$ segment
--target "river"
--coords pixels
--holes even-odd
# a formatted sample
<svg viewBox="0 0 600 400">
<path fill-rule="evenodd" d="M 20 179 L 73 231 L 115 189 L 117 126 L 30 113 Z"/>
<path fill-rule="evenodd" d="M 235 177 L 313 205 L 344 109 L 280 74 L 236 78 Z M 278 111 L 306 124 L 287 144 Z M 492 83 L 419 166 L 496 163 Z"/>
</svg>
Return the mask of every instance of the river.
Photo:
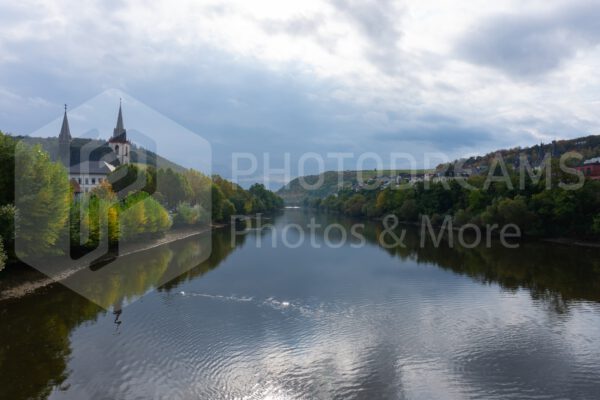
<svg viewBox="0 0 600 400">
<path fill-rule="evenodd" d="M 122 262 L 123 274 L 93 287 L 97 297 L 94 303 L 56 283 L 24 297 L 0 302 L 0 399 L 334 399 L 592 399 L 600 394 L 600 255 L 598 251 L 526 241 L 516 249 L 481 246 L 474 248 L 421 245 L 417 230 L 409 229 L 403 244 L 388 248 L 377 241 L 384 228 L 378 222 L 353 221 L 334 216 L 290 209 L 268 221 L 275 227 L 232 233 L 230 228 L 214 231 L 210 242 L 195 237 L 156 248 Z M 359 231 L 365 239 L 342 242 L 341 228 L 348 229 L 356 222 L 364 224 Z M 317 229 L 309 236 L 311 217 L 322 227 L 338 224 L 334 230 Z M 155 287 L 165 274 L 178 275 L 178 271 L 186 271 L 161 287 Z"/>
</svg>

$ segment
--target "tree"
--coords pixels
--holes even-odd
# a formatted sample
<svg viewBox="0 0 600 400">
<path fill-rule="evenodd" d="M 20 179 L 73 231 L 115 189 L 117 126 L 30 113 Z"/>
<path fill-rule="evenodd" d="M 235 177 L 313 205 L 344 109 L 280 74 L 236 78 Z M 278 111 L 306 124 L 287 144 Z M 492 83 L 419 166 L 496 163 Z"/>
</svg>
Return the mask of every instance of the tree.
<svg viewBox="0 0 600 400">
<path fill-rule="evenodd" d="M 466 224 L 471 220 L 471 216 L 468 212 L 463 209 L 459 209 L 455 214 L 454 217 L 454 221 L 457 227 L 458 226 L 462 226 Z"/>
<path fill-rule="evenodd" d="M 211 186 L 211 196 L 212 206 L 211 204 L 212 220 L 215 221 L 223 221 L 223 204 L 225 200 L 225 196 L 221 190 L 214 182 Z"/>
<path fill-rule="evenodd" d="M 283 207 L 283 200 L 278 196 L 274 193 L 266 189 L 266 187 L 262 184 L 256 183 L 250 187 L 248 191 L 256 200 L 256 204 L 261 204 L 253 212 L 273 211 L 282 207 Z"/>
<path fill-rule="evenodd" d="M 15 227 L 15 223 L 16 209 L 14 205 L 8 204 L 9 205 L 0 206 L 0 235 L 3 239 L 4 249 L 11 248 L 14 241 Z"/>
<path fill-rule="evenodd" d="M 189 169 L 183 174 L 191 190 L 191 195 L 188 200 L 191 205 L 199 204 L 204 208 L 210 207 L 210 201 L 212 181 L 209 177 L 199 172 L 192 169 Z"/>
<path fill-rule="evenodd" d="M 114 192 L 118 193 L 121 198 L 123 198 L 131 193 L 144 192 L 152 195 L 156 190 L 156 171 L 153 167 L 149 167 L 143 169 L 134 164 L 121 165 L 114 171 L 109 174 L 107 178 Z"/>
<path fill-rule="evenodd" d="M 17 235 L 19 256 L 24 257 L 35 255 L 39 256 L 54 251 L 53 247 L 63 232 L 68 216 L 70 201 L 70 187 L 66 170 L 61 164 L 51 162 L 48 154 L 38 146 L 32 147 L 20 143 L 16 146 L 15 157 L 15 169 L 18 174 L 19 181 L 15 191 L 15 199 L 18 212 L 18 226 Z"/>
<path fill-rule="evenodd" d="M 151 235 L 163 233 L 171 228 L 171 221 L 167 211 L 153 198 L 145 193 L 137 193 L 129 196 L 125 199 L 121 208 L 119 215 L 120 237 L 124 240 L 131 240 L 136 239 L 144 235 L 153 234 Z"/>
<path fill-rule="evenodd" d="M 71 242 L 74 247 L 95 247 L 103 240 L 108 239 L 109 243 L 114 243 L 118 241 L 120 236 L 118 217 L 119 214 L 118 205 L 113 199 L 117 196 L 112 192 L 103 197 L 103 192 L 93 191 L 74 202 L 71 208 L 70 228 Z"/>
<path fill-rule="evenodd" d="M 348 200 L 344 203 L 344 213 L 345 213 L 351 216 L 358 216 L 362 215 L 363 208 L 366 203 L 366 199 L 363 195 L 359 194 L 355 194 Z"/>
<path fill-rule="evenodd" d="M 510 223 L 518 225 L 522 230 L 528 230 L 534 217 L 529 210 L 523 196 L 517 196 L 513 199 L 504 199 L 499 202 L 497 208 L 497 215 L 501 224 L 510 224 Z"/>
<path fill-rule="evenodd" d="M 236 209 L 232 202 L 227 199 L 225 199 L 222 206 L 222 220 L 226 222 L 229 222 L 232 216 L 236 213 Z"/>
<path fill-rule="evenodd" d="M 175 208 L 179 203 L 184 202 L 192 197 L 192 190 L 188 182 L 183 175 L 172 170 L 171 168 L 160 169 L 157 174 L 157 183 L 156 187 L 158 192 L 160 192 L 164 199 L 165 204 L 171 209 Z"/>
<path fill-rule="evenodd" d="M 398 216 L 401 220 L 408 221 L 415 221 L 418 217 L 418 213 L 419 215 L 417 204 L 414 199 L 407 199 L 402 205 L 398 211 Z"/>
<path fill-rule="evenodd" d="M 15 188 L 14 184 L 15 174 L 15 152 L 16 140 L 11 137 L 4 134 L 0 130 L 0 164 L 3 168 L 0 168 L 0 205 L 10 204 L 14 203 L 14 198 Z"/>
</svg>

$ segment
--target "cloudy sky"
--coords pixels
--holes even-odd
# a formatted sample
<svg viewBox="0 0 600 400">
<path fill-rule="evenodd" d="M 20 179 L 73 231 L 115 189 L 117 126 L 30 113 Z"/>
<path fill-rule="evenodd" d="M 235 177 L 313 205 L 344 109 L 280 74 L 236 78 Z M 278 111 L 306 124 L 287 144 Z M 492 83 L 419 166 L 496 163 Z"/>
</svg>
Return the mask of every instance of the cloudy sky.
<svg viewBox="0 0 600 400">
<path fill-rule="evenodd" d="M 61 115 L 63 102 L 76 107 L 108 89 L 119 89 L 209 141 L 213 150 L 213 171 L 230 176 L 232 152 L 256 153 L 262 166 L 265 152 L 269 153 L 271 168 L 282 167 L 285 152 L 291 154 L 292 175 L 297 174 L 297 160 L 303 152 L 377 153 L 386 161 L 390 152 L 410 152 L 421 163 L 424 152 L 442 152 L 453 158 L 509 147 L 600 132 L 600 1 L 532 0 L 528 1 L 446 0 L 393 1 L 389 0 L 217 1 L 38 1 L 0 2 L 0 129 L 17 134 L 29 134 Z M 337 161 L 326 158 L 325 169 L 335 168 Z M 318 165 L 307 165 L 306 172 L 313 172 Z"/>
</svg>

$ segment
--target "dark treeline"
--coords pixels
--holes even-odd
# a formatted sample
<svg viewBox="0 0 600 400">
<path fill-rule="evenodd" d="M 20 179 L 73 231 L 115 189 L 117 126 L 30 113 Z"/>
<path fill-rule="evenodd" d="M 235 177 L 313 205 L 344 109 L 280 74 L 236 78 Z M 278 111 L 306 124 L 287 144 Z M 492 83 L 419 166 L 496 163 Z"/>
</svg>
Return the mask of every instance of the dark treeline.
<svg viewBox="0 0 600 400">
<path fill-rule="evenodd" d="M 283 200 L 260 184 L 255 184 L 247 190 L 218 176 L 210 177 L 191 169 L 180 172 L 139 164 L 124 165 L 112 172 L 105 181 L 88 193 L 74 194 L 74 187 L 69 183 L 67 169 L 61 164 L 53 161 L 40 145 L 30 146 L 0 132 L 0 233 L 0 271 L 8 261 L 16 261 L 15 240 L 19 240 L 19 256 L 27 257 L 53 255 L 60 247 L 56 244 L 70 241 L 72 249 L 95 248 L 103 237 L 114 243 L 125 240 L 138 240 L 162 235 L 172 227 L 207 225 L 211 222 L 228 222 L 233 214 L 249 214 L 275 211 L 283 206 Z M 15 169 L 18 173 L 19 181 L 15 184 Z"/>
<path fill-rule="evenodd" d="M 561 171 L 557 164 L 552 164 L 551 174 L 542 173 L 539 179 L 533 179 L 528 174 L 522 175 L 509 168 L 504 175 L 495 170 L 490 176 L 474 176 L 467 178 L 454 178 L 439 182 L 422 182 L 402 187 L 392 187 L 381 190 L 365 190 L 355 191 L 346 189 L 324 199 L 304 199 L 304 206 L 336 212 L 351 216 L 376 218 L 394 213 L 403 222 L 419 222 L 423 215 L 429 216 L 433 224 L 441 224 L 446 216 L 451 216 L 455 227 L 473 223 L 478 226 L 513 223 L 519 226 L 524 234 L 533 236 L 595 238 L 600 237 L 600 181 L 586 180 L 582 186 L 574 190 L 563 186 L 576 184 L 579 180 L 579 176 Z"/>
</svg>

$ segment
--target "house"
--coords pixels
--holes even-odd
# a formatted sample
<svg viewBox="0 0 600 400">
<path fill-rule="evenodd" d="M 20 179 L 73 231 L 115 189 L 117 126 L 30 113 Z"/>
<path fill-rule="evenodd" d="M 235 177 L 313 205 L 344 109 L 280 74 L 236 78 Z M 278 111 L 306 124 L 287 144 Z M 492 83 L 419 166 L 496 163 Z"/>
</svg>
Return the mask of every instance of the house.
<svg viewBox="0 0 600 400">
<path fill-rule="evenodd" d="M 600 180 L 600 157 L 596 157 L 585 161 L 582 165 L 576 168 L 577 170 L 582 172 L 586 178 L 594 180 Z"/>
<path fill-rule="evenodd" d="M 106 180 L 108 175 L 121 165 L 125 165 L 130 163 L 130 152 L 131 144 L 127 138 L 127 133 L 124 127 L 122 111 L 122 106 L 120 103 L 119 108 L 116 126 L 110 139 L 100 148 L 84 154 L 73 145 L 73 140 L 71 136 L 67 113 L 66 104 L 63 120 L 59 137 L 59 159 L 68 169 L 68 173 L 71 184 L 73 186 L 75 195 L 89 192 Z"/>
<path fill-rule="evenodd" d="M 75 181 L 78 185 L 81 193 L 87 193 L 107 179 L 108 174 L 115 170 L 115 166 L 104 161 L 84 161 L 69 168 L 69 176 L 70 180 Z"/>
</svg>

